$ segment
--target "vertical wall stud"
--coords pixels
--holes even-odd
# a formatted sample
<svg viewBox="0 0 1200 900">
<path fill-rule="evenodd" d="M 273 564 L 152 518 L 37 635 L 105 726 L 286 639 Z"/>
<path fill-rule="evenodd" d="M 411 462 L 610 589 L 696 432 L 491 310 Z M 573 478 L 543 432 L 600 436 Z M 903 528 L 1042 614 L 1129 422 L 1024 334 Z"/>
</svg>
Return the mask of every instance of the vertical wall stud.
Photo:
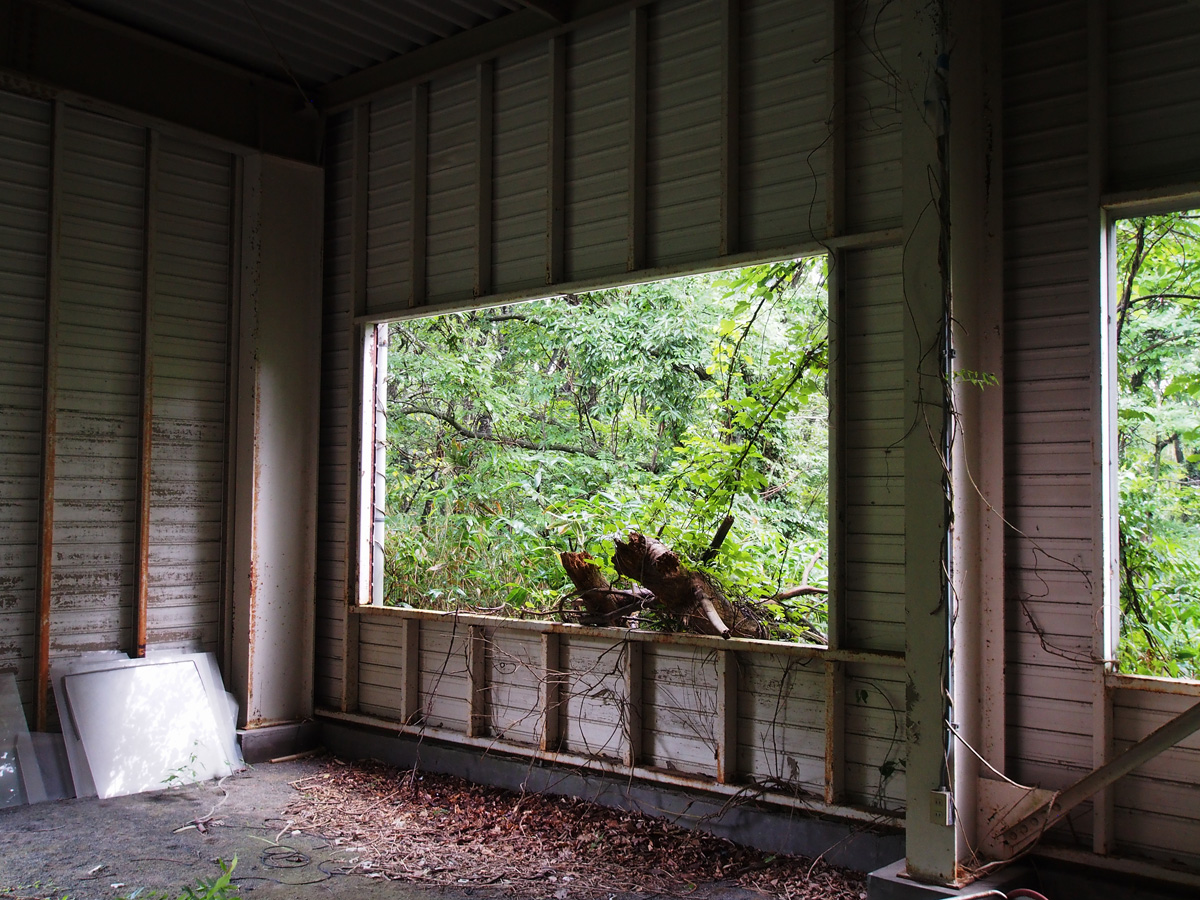
<svg viewBox="0 0 1200 900">
<path fill-rule="evenodd" d="M 468 675 L 470 684 L 468 733 L 469 737 L 482 737 L 489 733 L 489 681 L 487 644 L 488 640 L 487 632 L 483 626 L 473 625 L 468 628 Z"/>
<path fill-rule="evenodd" d="M 134 607 L 134 637 L 132 655 L 139 659 L 146 655 L 149 605 L 149 560 L 153 432 L 155 292 L 159 135 L 150 128 L 147 133 L 144 180 L 144 211 L 141 373 L 139 433 L 139 460 L 137 494 L 136 547 L 137 558 Z"/>
<path fill-rule="evenodd" d="M 494 112 L 494 60 L 485 60 L 477 65 L 476 180 L 476 251 L 474 293 L 476 297 L 492 293 L 493 195 Z"/>
<path fill-rule="evenodd" d="M 1116 256 L 1105 252 L 1110 230 L 1100 199 L 1107 187 L 1108 107 L 1108 0 L 1097 0 L 1087 6 L 1088 56 L 1088 187 L 1089 231 L 1091 235 L 1089 294 L 1098 313 L 1109 311 L 1113 292 L 1109 282 L 1109 264 Z M 1096 520 L 1094 535 L 1099 576 L 1094 583 L 1102 587 L 1092 592 L 1095 607 L 1093 653 L 1096 659 L 1111 660 L 1115 655 L 1119 626 L 1118 591 L 1111 581 L 1109 561 L 1117 559 L 1118 521 L 1115 448 L 1111 459 L 1101 457 L 1094 475 L 1093 507 L 1104 511 Z M 1113 744 L 1113 699 L 1105 681 L 1109 663 L 1092 667 L 1092 702 L 1093 768 L 1100 768 L 1111 759 Z M 1114 793 L 1107 785 L 1093 797 L 1093 851 L 1104 856 L 1114 849 Z M 1101 369 L 1115 375 L 1116 361 L 1115 333 L 1098 323 L 1090 328 L 1093 360 L 1109 360 Z M 1101 411 L 1101 422 L 1115 422 L 1116 407 L 1115 379 L 1092 378 L 1092 407 Z M 1116 425 L 1105 425 L 1111 435 Z"/>
<path fill-rule="evenodd" d="M 737 780 L 738 770 L 737 742 L 739 713 L 738 700 L 739 681 L 738 674 L 738 659 L 735 651 L 717 650 L 716 655 L 716 698 L 717 782 L 723 784 L 728 784 Z"/>
<path fill-rule="evenodd" d="M 363 430 L 360 426 L 366 394 L 364 380 L 358 373 L 366 365 L 364 329 L 356 324 L 356 319 L 367 312 L 368 225 L 369 179 L 370 104 L 364 102 L 353 109 L 351 149 L 350 305 L 344 320 L 350 369 L 349 385 L 350 399 L 347 409 L 347 470 L 344 475 L 347 490 L 345 571 L 342 648 L 342 691 L 339 705 L 343 712 L 357 711 L 359 703 L 360 618 L 352 611 L 371 595 L 361 590 L 360 577 L 367 550 L 362 542 L 372 539 L 369 530 L 364 531 L 362 513 L 363 500 L 359 477 L 364 461 Z"/>
<path fill-rule="evenodd" d="M 64 124 L 63 104 L 57 101 L 53 102 L 50 171 L 49 234 L 43 376 L 42 466 L 40 492 L 41 500 L 40 512 L 35 667 L 36 675 L 35 712 L 36 730 L 47 731 L 48 723 L 51 612 L 53 587 L 52 579 L 57 412 L 58 337 L 60 312 L 60 292 L 59 271 L 62 207 L 62 179 Z"/>
<path fill-rule="evenodd" d="M 234 541 L 235 500 L 237 491 L 236 462 L 238 457 L 237 438 L 239 375 L 243 229 L 244 161 L 240 155 L 231 153 L 229 157 L 231 170 L 231 182 L 229 232 L 230 237 L 229 262 L 228 318 L 226 330 L 228 351 L 226 363 L 226 410 L 224 422 L 226 441 L 222 471 L 224 482 L 224 512 L 222 518 L 222 592 L 219 606 L 221 627 L 219 634 L 218 658 L 227 681 L 233 681 L 234 622 L 233 599 L 235 590 Z"/>
<path fill-rule="evenodd" d="M 412 213 L 411 218 L 411 290 L 410 307 L 424 306 L 426 300 L 426 279 L 428 212 L 428 137 L 429 115 L 429 86 L 426 81 L 412 86 L 413 146 L 411 180 Z"/>
<path fill-rule="evenodd" d="M 825 665 L 825 771 L 824 779 L 825 801 L 828 805 L 841 804 L 844 794 L 845 772 L 845 761 L 844 742 L 845 728 L 844 717 L 845 711 L 844 692 L 845 684 L 844 663 L 826 660 Z"/>
<path fill-rule="evenodd" d="M 736 254 L 740 245 L 740 93 L 741 0 L 724 0 L 722 7 L 722 71 L 721 94 L 722 111 L 721 204 L 721 232 L 719 253 L 723 255 Z"/>
<path fill-rule="evenodd" d="M 420 639 L 421 619 L 406 619 L 402 620 L 401 635 L 402 669 L 401 680 L 401 717 L 404 724 L 415 724 L 422 716 L 420 689 Z"/>
<path fill-rule="evenodd" d="M 627 266 L 630 272 L 646 266 L 646 233 L 647 199 L 646 193 L 647 129 L 647 12 L 645 7 L 638 7 L 630 12 L 630 133 L 628 151 L 628 240 L 629 244 Z"/>
<path fill-rule="evenodd" d="M 642 754 L 643 731 L 642 724 L 643 692 L 643 646 L 641 642 L 629 640 L 624 645 L 624 685 L 626 694 L 625 715 L 625 738 L 623 760 L 624 764 L 631 768 L 637 766 Z"/>
<path fill-rule="evenodd" d="M 902 287 L 906 310 L 903 335 L 904 393 L 904 570 L 906 681 L 906 869 L 913 878 L 932 883 L 952 883 L 957 876 L 956 829 L 930 814 L 933 792 L 948 790 L 947 759 L 952 756 L 946 728 L 950 651 L 950 617 L 947 566 L 949 522 L 945 466 L 948 420 L 946 399 L 948 303 L 948 233 L 944 225 L 947 169 L 944 155 L 943 78 L 936 64 L 946 44 L 946 3 L 905 0 L 901 58 L 901 123 L 904 243 Z"/>
<path fill-rule="evenodd" d="M 565 232 L 565 161 L 566 115 L 566 35 L 557 35 L 550 39 L 548 47 L 549 64 L 548 83 L 549 116 L 547 169 L 548 175 L 546 252 L 546 284 L 555 284 L 564 280 Z"/>
<path fill-rule="evenodd" d="M 561 711 L 563 678 L 561 671 L 561 635 L 556 632 L 543 632 L 541 636 L 542 668 L 542 676 L 539 689 L 539 698 L 541 725 L 539 748 L 542 752 L 556 752 L 561 746 Z"/>
</svg>

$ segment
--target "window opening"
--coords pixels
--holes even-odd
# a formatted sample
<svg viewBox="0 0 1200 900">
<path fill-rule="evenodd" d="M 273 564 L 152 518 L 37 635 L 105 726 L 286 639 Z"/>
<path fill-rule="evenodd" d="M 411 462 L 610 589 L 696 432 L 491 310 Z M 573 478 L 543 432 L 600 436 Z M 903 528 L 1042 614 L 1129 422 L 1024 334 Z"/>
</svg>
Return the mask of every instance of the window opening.
<svg viewBox="0 0 1200 900">
<path fill-rule="evenodd" d="M 1115 443 L 1117 528 L 1115 578 L 1120 614 L 1118 668 L 1125 673 L 1190 678 L 1200 677 L 1200 347 L 1200 209 L 1167 214 L 1122 219 L 1115 222 L 1115 300 L 1110 347 L 1115 347 L 1116 371 L 1109 388 L 1116 391 Z"/>
<path fill-rule="evenodd" d="M 360 599 L 375 604 L 593 622 L 564 566 L 563 551 L 589 553 L 623 614 L 603 622 L 680 631 L 685 626 L 660 607 L 638 608 L 641 585 L 616 573 L 615 544 L 633 531 L 661 541 L 740 609 L 763 624 L 763 637 L 824 643 L 828 570 L 828 333 L 827 265 L 823 256 L 381 325 L 368 329 L 364 355 L 363 476 L 360 486 Z M 708 551 L 728 516 L 733 522 L 716 553 Z"/>
</svg>

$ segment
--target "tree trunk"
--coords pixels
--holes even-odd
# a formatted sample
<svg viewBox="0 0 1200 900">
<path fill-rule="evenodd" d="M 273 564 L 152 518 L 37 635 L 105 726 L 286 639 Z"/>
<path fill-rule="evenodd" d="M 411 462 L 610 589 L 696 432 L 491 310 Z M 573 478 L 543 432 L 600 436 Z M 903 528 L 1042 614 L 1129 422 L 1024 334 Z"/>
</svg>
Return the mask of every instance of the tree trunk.
<svg viewBox="0 0 1200 900">
<path fill-rule="evenodd" d="M 766 638 L 766 630 L 761 623 L 737 609 L 723 594 L 719 587 L 702 573 L 687 568 L 673 551 L 660 541 L 632 531 L 625 542 L 617 541 L 613 564 L 620 574 L 639 582 L 652 592 L 655 598 L 668 612 L 682 621 L 686 631 L 725 637 Z"/>
</svg>

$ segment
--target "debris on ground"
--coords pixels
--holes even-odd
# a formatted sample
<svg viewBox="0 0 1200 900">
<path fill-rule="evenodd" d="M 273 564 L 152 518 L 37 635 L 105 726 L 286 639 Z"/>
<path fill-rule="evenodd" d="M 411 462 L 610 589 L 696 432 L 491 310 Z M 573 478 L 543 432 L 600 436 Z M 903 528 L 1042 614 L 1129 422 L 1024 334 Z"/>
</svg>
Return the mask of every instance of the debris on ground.
<svg viewBox="0 0 1200 900">
<path fill-rule="evenodd" d="M 682 896 L 717 883 L 734 885 L 786 900 L 862 900 L 866 895 L 865 876 L 820 861 L 762 853 L 700 831 L 690 830 L 647 815 L 613 810 L 585 801 L 475 785 L 455 777 L 395 768 L 374 761 L 349 763 L 333 760 L 320 772 L 291 783 L 302 794 L 284 813 L 299 827 L 317 833 L 349 854 L 347 869 L 370 877 L 443 886 L 489 888 L 491 893 L 520 897 L 589 898 L 632 892 L 649 892 Z"/>
</svg>

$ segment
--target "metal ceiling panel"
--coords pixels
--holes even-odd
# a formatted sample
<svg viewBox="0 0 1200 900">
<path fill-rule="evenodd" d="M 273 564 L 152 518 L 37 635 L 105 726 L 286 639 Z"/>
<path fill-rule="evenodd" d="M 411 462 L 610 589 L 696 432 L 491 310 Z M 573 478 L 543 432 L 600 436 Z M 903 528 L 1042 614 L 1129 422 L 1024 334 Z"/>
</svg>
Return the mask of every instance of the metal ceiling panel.
<svg viewBox="0 0 1200 900">
<path fill-rule="evenodd" d="M 165 0 L 81 0 L 77 6 L 199 51 L 278 78 L 298 80 L 305 88 L 312 88 L 495 19 L 523 6 L 515 0 L 396 0 L 203 0 L 186 4 Z"/>
</svg>

